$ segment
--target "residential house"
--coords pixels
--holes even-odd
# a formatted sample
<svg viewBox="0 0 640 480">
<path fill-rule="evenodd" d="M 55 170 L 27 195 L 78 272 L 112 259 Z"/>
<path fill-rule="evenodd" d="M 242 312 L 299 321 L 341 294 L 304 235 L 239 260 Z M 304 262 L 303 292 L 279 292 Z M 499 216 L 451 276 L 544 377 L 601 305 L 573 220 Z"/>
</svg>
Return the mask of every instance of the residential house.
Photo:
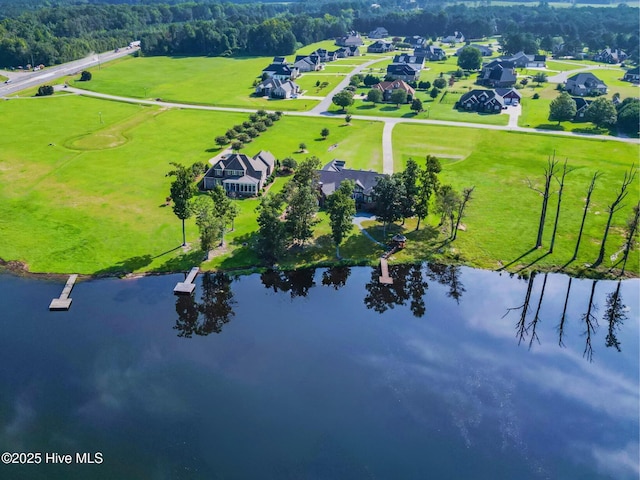
<svg viewBox="0 0 640 480">
<path fill-rule="evenodd" d="M 369 33 L 368 36 L 371 39 L 380 39 L 385 38 L 389 36 L 389 34 L 386 28 L 382 27 L 377 27 L 377 28 Z"/>
<path fill-rule="evenodd" d="M 334 159 L 319 170 L 318 186 L 321 193 L 321 204 L 323 204 L 325 199 L 334 192 L 344 180 L 352 180 L 355 184 L 352 197 L 355 199 L 357 208 L 364 207 L 372 203 L 372 192 L 380 177 L 386 176 L 385 175 L 374 171 L 356 170 L 345 168 L 346 161 Z"/>
<path fill-rule="evenodd" d="M 273 58 L 272 63 L 273 64 L 286 64 L 287 62 L 285 57 L 281 56 L 277 56 Z"/>
<path fill-rule="evenodd" d="M 291 80 L 281 80 L 272 77 L 266 79 L 256 86 L 255 90 L 256 96 L 267 96 L 271 98 L 282 99 L 295 98 L 300 92 L 300 86 Z"/>
<path fill-rule="evenodd" d="M 384 81 L 372 86 L 373 89 L 377 89 L 383 92 L 383 101 L 387 102 L 391 101 L 391 95 L 393 91 L 399 89 L 405 91 L 407 94 L 407 103 L 411 103 L 415 95 L 415 90 L 403 80 L 395 80 L 391 81 Z"/>
<path fill-rule="evenodd" d="M 420 74 L 420 69 L 417 65 L 403 64 L 392 64 L 387 66 L 386 77 L 389 78 L 400 80 L 407 82 L 414 82 L 419 80 Z"/>
<path fill-rule="evenodd" d="M 361 56 L 361 52 L 358 46 L 353 45 L 348 47 L 347 47 L 349 52 L 349 56 Z"/>
<path fill-rule="evenodd" d="M 395 48 L 392 42 L 384 40 L 378 40 L 372 44 L 368 46 L 367 51 L 369 53 L 386 53 L 394 50 Z"/>
<path fill-rule="evenodd" d="M 338 56 L 337 55 L 337 51 L 334 51 L 330 52 L 325 49 L 318 49 L 312 53 L 316 55 L 319 57 L 320 61 L 324 63 L 331 62 L 337 60 Z"/>
<path fill-rule="evenodd" d="M 520 103 L 521 98 L 520 94 L 514 89 L 506 88 L 499 88 L 493 90 L 475 89 L 468 92 L 462 96 L 456 104 L 455 107 L 462 110 L 473 111 L 487 113 L 500 113 L 502 109 L 509 105 Z"/>
<path fill-rule="evenodd" d="M 574 75 L 568 78 L 565 85 L 566 91 L 573 95 L 580 96 L 589 96 L 602 95 L 607 93 L 607 85 L 593 74 L 589 72 L 583 72 Z"/>
<path fill-rule="evenodd" d="M 339 49 L 335 50 L 335 52 L 334 53 L 337 58 L 345 58 L 351 55 L 348 48 L 346 47 L 340 47 Z"/>
<path fill-rule="evenodd" d="M 515 65 L 511 62 L 496 59 L 484 65 L 478 77 L 477 82 L 478 84 L 495 88 L 498 87 L 504 88 L 514 86 L 516 82 Z"/>
<path fill-rule="evenodd" d="M 294 62 L 293 66 L 301 73 L 314 71 L 318 71 L 322 68 L 321 61 L 317 55 L 297 55 Z"/>
<path fill-rule="evenodd" d="M 593 60 L 597 62 L 601 62 L 611 64 L 615 64 L 620 63 L 626 60 L 627 54 L 623 50 L 617 49 L 606 48 L 593 56 Z"/>
<path fill-rule="evenodd" d="M 464 36 L 461 32 L 455 31 L 453 35 L 449 35 L 441 39 L 442 42 L 450 44 L 461 43 L 465 41 L 465 37 Z"/>
<path fill-rule="evenodd" d="M 499 60 L 511 62 L 514 64 L 516 68 L 546 68 L 546 55 L 538 55 L 526 54 L 521 51 L 511 56 L 504 56 L 499 58 Z"/>
<path fill-rule="evenodd" d="M 415 35 L 410 37 L 406 37 L 403 41 L 403 43 L 411 45 L 412 48 L 425 48 L 427 45 L 427 39 L 421 36 Z"/>
<path fill-rule="evenodd" d="M 346 47 L 351 46 L 362 46 L 364 43 L 362 39 L 358 33 L 353 31 L 347 35 L 342 37 L 335 38 L 335 44 L 338 46 L 342 46 Z"/>
<path fill-rule="evenodd" d="M 268 78 L 274 78 L 280 80 L 293 80 L 299 76 L 299 72 L 295 67 L 291 67 L 285 63 L 272 63 L 262 71 L 264 76 Z"/>
<path fill-rule="evenodd" d="M 262 151 L 251 158 L 244 154 L 236 153 L 225 156 L 218 160 L 205 174 L 202 183 L 202 190 L 211 190 L 220 184 L 230 196 L 256 196 L 264 187 L 268 177 L 274 172 L 276 159 L 270 152 Z"/>
<path fill-rule="evenodd" d="M 574 118 L 575 121 L 581 121 L 585 120 L 586 111 L 591 103 L 592 102 L 581 97 L 572 97 L 572 98 L 576 104 L 576 114 Z"/>
<path fill-rule="evenodd" d="M 480 51 L 482 56 L 490 56 L 493 54 L 493 50 L 490 48 L 486 46 L 477 44 L 470 44 L 464 46 L 460 48 L 455 52 L 455 56 L 459 56 L 459 55 L 463 48 L 470 47 L 476 48 Z"/>
<path fill-rule="evenodd" d="M 418 69 L 422 69 L 424 67 L 425 57 L 421 55 L 399 54 L 401 55 L 395 55 L 393 59 L 393 64 L 407 64 Z"/>
<path fill-rule="evenodd" d="M 635 67 L 635 68 L 628 70 L 623 77 L 623 81 L 626 81 L 634 83 L 640 83 L 640 67 Z"/>
<path fill-rule="evenodd" d="M 419 56 L 417 55 L 424 56 L 426 60 L 431 61 L 441 61 L 446 59 L 446 53 L 442 48 L 431 45 L 428 45 L 422 48 L 418 48 L 414 49 L 414 55 Z"/>
</svg>

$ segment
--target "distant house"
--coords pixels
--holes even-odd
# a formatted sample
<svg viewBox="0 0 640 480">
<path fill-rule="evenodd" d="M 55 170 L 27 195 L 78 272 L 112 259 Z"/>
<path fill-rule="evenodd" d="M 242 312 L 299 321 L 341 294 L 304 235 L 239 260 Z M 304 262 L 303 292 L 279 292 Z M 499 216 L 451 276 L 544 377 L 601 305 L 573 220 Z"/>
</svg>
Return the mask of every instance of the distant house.
<svg viewBox="0 0 640 480">
<path fill-rule="evenodd" d="M 420 68 L 415 65 L 406 64 L 392 64 L 387 66 L 386 77 L 404 81 L 407 82 L 414 82 L 419 80 L 420 74 Z"/>
<path fill-rule="evenodd" d="M 515 86 L 517 78 L 515 72 L 515 67 L 512 62 L 499 60 L 493 60 L 483 66 L 477 80 L 478 84 L 495 88 L 498 87 L 502 88 Z"/>
<path fill-rule="evenodd" d="M 395 55 L 393 59 L 393 64 L 407 64 L 420 69 L 424 68 L 425 56 L 421 55 L 399 54 L 401 55 Z"/>
<path fill-rule="evenodd" d="M 291 67 L 285 63 L 272 63 L 262 71 L 264 76 L 270 78 L 274 78 L 280 80 L 292 80 L 299 76 L 299 72 L 295 67 Z"/>
<path fill-rule="evenodd" d="M 342 46 L 346 47 L 351 46 L 360 46 L 364 44 L 363 40 L 357 32 L 352 31 L 348 35 L 341 37 L 335 38 L 335 44 L 338 46 Z"/>
<path fill-rule="evenodd" d="M 584 120 L 586 115 L 586 111 L 591 103 L 592 102 L 581 97 L 572 97 L 572 98 L 576 104 L 576 114 L 573 120 L 579 121 Z"/>
<path fill-rule="evenodd" d="M 626 81 L 634 83 L 640 83 L 640 67 L 635 67 L 635 68 L 628 70 L 623 77 L 623 81 Z"/>
<path fill-rule="evenodd" d="M 203 179 L 202 190 L 211 190 L 220 184 L 230 196 L 256 196 L 265 185 L 267 179 L 274 171 L 276 160 L 270 152 L 262 151 L 251 158 L 244 154 L 235 153 L 226 156 L 217 161 L 206 173 Z"/>
<path fill-rule="evenodd" d="M 273 58 L 272 63 L 273 64 L 286 64 L 287 62 L 285 57 L 281 56 L 277 56 Z"/>
<path fill-rule="evenodd" d="M 261 96 L 267 96 L 271 98 L 286 99 L 297 96 L 300 92 L 300 88 L 296 83 L 291 80 L 281 80 L 271 77 L 273 78 L 268 78 L 256 86 L 255 91 L 256 95 Z"/>
<path fill-rule="evenodd" d="M 297 55 L 295 59 L 293 66 L 301 73 L 307 72 L 316 71 L 321 69 L 321 61 L 317 55 Z"/>
<path fill-rule="evenodd" d="M 615 64 L 620 63 L 626 60 L 627 54 L 623 50 L 617 49 L 606 48 L 593 56 L 593 60 L 597 62 L 601 62 L 611 64 Z"/>
<path fill-rule="evenodd" d="M 372 44 L 368 46 L 367 51 L 369 53 L 386 53 L 394 50 L 395 48 L 392 42 L 383 40 L 378 40 Z"/>
<path fill-rule="evenodd" d="M 377 27 L 377 28 L 369 33 L 368 36 L 371 39 L 380 39 L 385 38 L 389 36 L 389 34 L 386 28 L 382 27 Z"/>
<path fill-rule="evenodd" d="M 418 48 L 414 49 L 414 55 L 419 56 L 423 56 L 428 61 L 440 61 L 446 59 L 446 53 L 442 48 L 431 45 L 428 45 L 422 48 Z"/>
<path fill-rule="evenodd" d="M 574 75 L 568 78 L 565 85 L 566 91 L 573 95 L 580 96 L 587 96 L 602 95 L 607 93 L 607 85 L 593 74 L 589 72 L 583 72 Z"/>
<path fill-rule="evenodd" d="M 540 55 L 526 54 L 522 51 L 510 56 L 499 57 L 499 60 L 511 62 L 518 68 L 542 68 L 546 67 L 546 55 Z"/>
<path fill-rule="evenodd" d="M 490 90 L 478 89 L 472 90 L 463 95 L 456 104 L 456 108 L 463 110 L 480 112 L 485 113 L 500 113 L 503 108 L 507 105 L 518 103 L 521 99 L 520 94 L 514 89 L 507 89 L 500 89 Z"/>
<path fill-rule="evenodd" d="M 338 188 L 344 180 L 352 180 L 355 184 L 354 190 L 352 196 L 355 200 L 358 208 L 366 206 L 372 202 L 372 194 L 373 188 L 377 183 L 379 178 L 386 175 L 374 171 L 354 170 L 345 168 L 346 161 L 334 159 L 318 171 L 319 176 L 318 183 L 319 189 L 321 193 L 321 203 Z"/>
<path fill-rule="evenodd" d="M 461 32 L 455 31 L 453 35 L 449 35 L 441 39 L 442 42 L 450 44 L 461 43 L 465 41 L 465 37 L 464 36 Z"/>
<path fill-rule="evenodd" d="M 422 48 L 426 47 L 427 43 L 427 39 L 421 36 L 415 35 L 414 36 L 406 37 L 404 38 L 403 43 L 408 44 L 413 48 Z"/>
<path fill-rule="evenodd" d="M 348 47 L 347 47 L 349 52 L 349 56 L 361 56 L 361 52 L 358 46 L 353 45 Z"/>
<path fill-rule="evenodd" d="M 395 80 L 391 81 L 387 81 L 381 82 L 373 86 L 372 88 L 382 91 L 383 95 L 383 101 L 387 102 L 391 101 L 391 95 L 393 91 L 399 89 L 405 91 L 407 94 L 407 103 L 411 103 L 415 95 L 415 90 L 403 80 Z"/>
<path fill-rule="evenodd" d="M 459 55 L 463 48 L 470 47 L 476 48 L 480 51 L 482 56 L 490 56 L 493 54 L 493 50 L 490 48 L 486 46 L 477 44 L 471 44 L 460 48 L 455 52 L 455 56 L 459 56 Z"/>
<path fill-rule="evenodd" d="M 337 51 L 329 51 L 325 49 L 317 49 L 313 54 L 318 56 L 321 62 L 326 63 L 331 62 L 337 60 L 338 56 Z"/>
</svg>

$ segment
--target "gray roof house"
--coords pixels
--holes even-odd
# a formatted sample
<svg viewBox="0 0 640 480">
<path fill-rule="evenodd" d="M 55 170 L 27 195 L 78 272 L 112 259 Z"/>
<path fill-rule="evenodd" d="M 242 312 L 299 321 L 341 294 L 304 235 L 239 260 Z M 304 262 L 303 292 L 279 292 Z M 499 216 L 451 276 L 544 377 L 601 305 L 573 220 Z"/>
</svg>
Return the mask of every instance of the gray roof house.
<svg viewBox="0 0 640 480">
<path fill-rule="evenodd" d="M 639 83 L 640 81 L 640 67 L 636 67 L 634 68 L 629 70 L 625 73 L 623 77 L 623 81 L 626 81 L 634 83 Z"/>
<path fill-rule="evenodd" d="M 321 61 L 317 55 L 297 55 L 294 62 L 293 66 L 298 69 L 300 73 L 307 72 L 316 71 L 321 69 Z"/>
<path fill-rule="evenodd" d="M 372 39 L 381 39 L 386 37 L 390 35 L 389 34 L 386 28 L 382 27 L 377 27 L 377 28 L 369 33 L 368 37 Z"/>
<path fill-rule="evenodd" d="M 490 113 L 500 113 L 505 105 L 505 99 L 495 90 L 474 89 L 468 92 L 463 95 L 456 104 L 456 108 L 463 110 Z M 506 89 L 510 91 L 512 89 Z"/>
<path fill-rule="evenodd" d="M 484 65 L 478 76 L 477 82 L 478 84 L 492 87 L 512 87 L 516 82 L 515 67 L 512 62 L 499 60 L 494 60 Z"/>
<path fill-rule="evenodd" d="M 386 53 L 395 49 L 395 48 L 392 42 L 383 40 L 378 40 L 372 44 L 368 46 L 367 51 L 369 53 Z"/>
<path fill-rule="evenodd" d="M 414 55 L 424 56 L 425 59 L 429 61 L 440 61 L 446 59 L 446 53 L 442 48 L 431 45 L 428 45 L 422 48 L 414 48 Z"/>
<path fill-rule="evenodd" d="M 349 52 L 349 56 L 360 56 L 361 54 L 359 47 L 355 45 L 351 45 L 353 46 L 348 46 L 347 48 Z"/>
<path fill-rule="evenodd" d="M 300 86 L 291 80 L 282 80 L 272 77 L 266 79 L 256 86 L 255 90 L 256 96 L 267 96 L 271 98 L 282 99 L 295 98 L 300 92 Z"/>
<path fill-rule="evenodd" d="M 565 88 L 570 94 L 578 96 L 589 96 L 602 95 L 607 93 L 607 85 L 593 74 L 589 72 L 583 72 L 574 75 L 568 78 L 565 85 Z"/>
<path fill-rule="evenodd" d="M 421 36 L 415 35 L 414 36 L 406 37 L 404 38 L 403 43 L 405 43 L 411 45 L 411 47 L 416 48 L 424 48 L 427 44 L 427 39 Z"/>
<path fill-rule="evenodd" d="M 511 56 L 504 56 L 499 58 L 499 60 L 512 62 L 517 68 L 530 68 L 535 67 L 542 68 L 546 67 L 546 55 L 540 55 L 526 54 L 521 51 Z"/>
<path fill-rule="evenodd" d="M 271 78 L 275 78 L 281 80 L 292 80 L 299 76 L 299 72 L 295 67 L 291 67 L 285 63 L 272 63 L 263 70 L 263 76 L 265 73 L 267 77 Z"/>
<path fill-rule="evenodd" d="M 335 43 L 338 46 L 360 46 L 364 44 L 364 43 L 358 32 L 351 31 L 348 35 L 341 37 L 336 38 Z"/>
<path fill-rule="evenodd" d="M 472 47 L 478 49 L 481 53 L 482 56 L 490 56 L 493 54 L 493 50 L 490 48 L 486 46 L 477 44 L 471 44 L 460 48 L 455 52 L 455 56 L 459 56 L 459 55 L 463 48 L 468 47 Z"/>
<path fill-rule="evenodd" d="M 465 37 L 464 36 L 461 32 L 455 31 L 453 35 L 449 35 L 441 39 L 442 42 L 445 43 L 453 44 L 457 43 L 461 43 L 465 41 Z"/>
<path fill-rule="evenodd" d="M 591 103 L 592 102 L 581 97 L 572 97 L 572 98 L 576 104 L 576 114 L 574 120 L 581 121 L 579 120 L 584 120 L 586 115 L 586 111 Z"/>
<path fill-rule="evenodd" d="M 202 182 L 202 190 L 210 190 L 221 184 L 229 196 L 255 196 L 265 185 L 267 178 L 274 172 L 276 159 L 270 152 L 262 151 L 251 158 L 244 154 L 234 153 L 220 159 L 206 172 Z"/>
<path fill-rule="evenodd" d="M 420 76 L 420 68 L 416 65 L 412 65 L 403 63 L 401 64 L 392 64 L 387 66 L 386 77 L 390 77 L 394 79 L 398 79 L 407 82 L 411 82 L 418 81 Z"/>
<path fill-rule="evenodd" d="M 319 175 L 318 184 L 320 190 L 322 194 L 322 200 L 334 192 L 344 180 L 352 180 L 355 184 L 353 196 L 358 206 L 372 202 L 371 196 L 373 188 L 377 183 L 378 179 L 385 175 L 374 171 L 354 170 L 345 168 L 346 161 L 334 159 L 318 171 Z"/>
<path fill-rule="evenodd" d="M 627 54 L 623 50 L 617 49 L 606 48 L 593 56 L 593 60 L 599 62 L 614 64 L 620 63 L 626 60 Z"/>
<path fill-rule="evenodd" d="M 393 64 L 407 64 L 420 69 L 424 68 L 425 56 L 421 55 L 399 54 L 401 55 L 395 55 L 393 59 Z"/>
</svg>

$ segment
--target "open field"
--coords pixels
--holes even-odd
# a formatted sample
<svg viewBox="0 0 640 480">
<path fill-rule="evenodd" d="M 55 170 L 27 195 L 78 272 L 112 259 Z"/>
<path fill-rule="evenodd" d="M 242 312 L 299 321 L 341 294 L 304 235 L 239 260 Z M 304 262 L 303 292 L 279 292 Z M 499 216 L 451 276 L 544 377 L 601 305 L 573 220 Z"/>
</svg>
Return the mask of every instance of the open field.
<svg viewBox="0 0 640 480">
<path fill-rule="evenodd" d="M 335 74 L 331 71 L 324 71 L 315 73 L 309 72 L 304 74 L 295 81 L 306 95 L 315 96 L 325 96 L 331 92 L 345 77 L 345 75 Z M 329 84 L 324 87 L 315 86 L 317 82 L 323 83 L 326 82 Z M 315 105 L 316 101 L 312 103 Z"/>
<path fill-rule="evenodd" d="M 578 257 L 568 268 L 578 271 L 587 263 L 594 262 L 598 255 L 599 243 L 606 221 L 606 209 L 619 185 L 625 172 L 638 158 L 640 150 L 637 145 L 581 139 L 506 132 L 399 124 L 393 131 L 395 170 L 401 169 L 410 156 L 422 162 L 427 153 L 441 157 L 443 165 L 442 180 L 460 190 L 465 187 L 475 186 L 474 199 L 469 207 L 468 216 L 463 221 L 468 231 L 460 233 L 453 247 L 461 261 L 486 268 L 497 269 L 514 261 L 511 270 L 528 266 L 547 267 L 567 264 L 572 256 L 584 204 L 584 197 L 591 177 L 597 170 L 603 173 L 596 186 Z M 555 149 L 558 160 L 568 159 L 568 165 L 575 169 L 567 176 L 554 254 L 544 256 L 546 249 L 529 251 L 535 243 L 541 204 L 541 196 L 527 187 L 527 178 L 539 186 L 547 159 Z M 616 263 L 609 256 L 620 252 L 623 241 L 621 234 L 623 226 L 640 195 L 637 179 L 625 203 L 626 207 L 615 216 L 607 245 L 604 267 L 609 267 Z M 550 204 L 544 239 L 544 247 L 548 247 L 554 221 L 557 196 L 553 196 Z M 630 256 L 628 268 L 638 273 L 640 258 L 637 251 Z"/>
<path fill-rule="evenodd" d="M 160 98 L 165 101 L 213 105 L 220 106 L 278 110 L 301 110 L 315 106 L 318 101 L 306 100 L 271 100 L 252 96 L 254 80 L 259 79 L 261 72 L 269 63 L 270 59 L 266 57 L 247 57 L 235 58 L 213 57 L 127 57 L 92 70 L 93 77 L 90 82 L 70 81 L 73 86 L 99 92 L 136 98 Z"/>
</svg>

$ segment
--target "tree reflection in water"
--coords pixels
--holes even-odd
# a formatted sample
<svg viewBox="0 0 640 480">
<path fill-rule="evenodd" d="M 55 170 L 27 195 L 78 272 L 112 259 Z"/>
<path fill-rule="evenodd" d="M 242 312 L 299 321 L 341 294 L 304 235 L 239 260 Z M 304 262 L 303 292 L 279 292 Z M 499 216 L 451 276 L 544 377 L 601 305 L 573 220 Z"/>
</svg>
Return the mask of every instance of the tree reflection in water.
<svg viewBox="0 0 640 480">
<path fill-rule="evenodd" d="M 380 275 L 379 268 L 375 267 L 371 272 L 371 281 L 364 286 L 368 292 L 364 300 L 366 307 L 375 311 L 381 313 L 393 308 L 397 305 L 404 305 L 409 301 L 410 309 L 414 316 L 421 317 L 425 314 L 426 308 L 424 298 L 425 293 L 428 288 L 428 284 L 422 273 L 422 265 L 389 265 L 389 274 L 393 279 L 393 283 L 389 285 L 380 283 L 379 279 Z"/>
<path fill-rule="evenodd" d="M 296 297 L 306 297 L 309 291 L 315 284 L 314 278 L 315 274 L 315 269 L 302 269 L 298 270 L 285 271 L 273 270 L 269 270 L 261 274 L 261 282 L 267 289 L 271 289 L 276 293 L 280 291 L 285 292 L 289 292 L 292 299 Z"/>
<path fill-rule="evenodd" d="M 351 269 L 346 266 L 342 266 L 338 267 L 331 267 L 322 273 L 322 285 L 328 286 L 332 286 L 335 290 L 339 290 L 342 287 L 346 285 L 347 280 L 351 273 Z"/>
<path fill-rule="evenodd" d="M 178 317 L 174 329 L 178 330 L 178 337 L 191 338 L 194 334 L 204 336 L 214 333 L 220 333 L 223 327 L 234 315 L 232 306 L 234 303 L 231 288 L 232 279 L 226 274 L 220 272 L 216 273 L 203 273 L 202 278 L 202 294 L 199 303 L 190 295 L 179 295 L 176 300 L 176 310 Z"/>
<path fill-rule="evenodd" d="M 616 289 L 607 295 L 606 302 L 606 308 L 604 313 L 603 320 L 608 323 L 608 332 L 605 341 L 606 347 L 614 347 L 619 353 L 621 350 L 620 343 L 617 337 L 617 332 L 627 318 L 627 308 L 624 304 L 620 293 L 621 281 L 619 279 Z"/>
</svg>

